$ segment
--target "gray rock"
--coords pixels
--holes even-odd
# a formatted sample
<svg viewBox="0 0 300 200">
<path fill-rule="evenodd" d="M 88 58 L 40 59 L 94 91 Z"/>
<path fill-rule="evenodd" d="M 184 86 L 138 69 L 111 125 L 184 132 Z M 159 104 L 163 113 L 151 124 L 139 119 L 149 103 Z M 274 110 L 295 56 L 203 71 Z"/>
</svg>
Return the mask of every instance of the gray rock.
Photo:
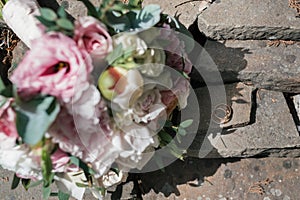
<svg viewBox="0 0 300 200">
<path fill-rule="evenodd" d="M 300 19 L 296 18 L 296 14 L 295 10 L 289 7 L 289 2 L 286 0 L 266 0 L 262 1 L 252 0 L 229 0 L 223 1 L 216 1 L 206 10 L 199 16 L 198 21 L 199 30 L 203 32 L 207 37 L 218 40 L 235 39 L 273 39 L 296 40 L 300 40 Z"/>
<path fill-rule="evenodd" d="M 259 90 L 256 97 L 257 105 L 256 110 L 253 109 L 255 120 L 253 123 L 241 128 L 234 128 L 225 130 L 220 134 L 215 137 L 211 135 L 210 140 L 211 144 L 216 148 L 219 154 L 223 157 L 245 157 L 258 155 L 271 156 L 300 156 L 300 138 L 292 116 L 282 93 L 278 92 L 263 90 Z"/>
<path fill-rule="evenodd" d="M 224 82 L 229 82 L 241 80 L 241 81 L 248 82 L 258 88 L 262 88 L 292 93 L 300 93 L 300 57 L 298 56 L 300 53 L 300 45 L 296 44 L 287 46 L 281 45 L 277 47 L 271 46 L 272 47 L 267 46 L 267 41 L 250 40 L 248 41 L 228 40 L 230 41 L 223 42 L 207 41 L 205 48 L 208 53 L 214 61 L 223 77 Z M 214 69 L 209 66 L 203 66 L 207 71 Z"/>
<path fill-rule="evenodd" d="M 66 10 L 72 17 L 77 18 L 80 16 L 86 16 L 87 14 L 87 10 L 83 3 L 79 1 L 69 0 L 38 0 L 39 4 L 43 7 L 47 7 L 51 8 L 55 10 L 60 6 L 63 6 Z M 101 4 L 101 0 L 90 0 L 95 6 L 99 6 Z"/>
<path fill-rule="evenodd" d="M 163 12 L 172 16 L 178 15 L 179 17 L 180 22 L 184 24 L 187 28 L 194 23 L 197 18 L 197 17 L 201 12 L 200 8 L 202 4 L 201 1 L 189 1 L 187 2 L 180 0 L 165 1 L 159 0 L 146 0 L 145 2 L 144 0 L 144 5 L 153 4 L 157 4 L 161 6 Z"/>
</svg>

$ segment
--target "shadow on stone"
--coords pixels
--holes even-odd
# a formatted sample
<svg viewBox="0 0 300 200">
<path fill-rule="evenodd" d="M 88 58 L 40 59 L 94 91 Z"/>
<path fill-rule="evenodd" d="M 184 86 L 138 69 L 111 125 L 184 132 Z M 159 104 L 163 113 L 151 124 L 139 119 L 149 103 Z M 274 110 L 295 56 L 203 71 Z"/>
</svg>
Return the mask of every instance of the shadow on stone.
<svg viewBox="0 0 300 200">
<path fill-rule="evenodd" d="M 226 159 L 228 160 L 220 159 L 204 159 L 192 158 L 188 158 L 184 161 L 177 160 L 173 163 L 165 168 L 165 172 L 160 170 L 152 172 L 141 174 L 135 175 L 138 182 L 139 192 L 144 196 L 150 199 L 156 195 L 156 194 L 161 193 L 166 197 L 167 197 L 173 194 L 179 197 L 180 193 L 177 187 L 178 185 L 187 184 L 192 187 L 200 187 L 204 181 L 206 181 L 205 177 L 212 176 L 222 164 L 229 162 L 235 162 L 240 160 L 238 159 Z"/>
</svg>

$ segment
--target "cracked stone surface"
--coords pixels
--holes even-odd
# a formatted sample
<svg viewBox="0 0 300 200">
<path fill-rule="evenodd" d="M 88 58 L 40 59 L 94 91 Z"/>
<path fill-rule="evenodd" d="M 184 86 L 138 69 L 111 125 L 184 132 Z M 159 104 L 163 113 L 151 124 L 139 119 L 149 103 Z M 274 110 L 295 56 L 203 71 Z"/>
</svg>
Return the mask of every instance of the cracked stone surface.
<svg viewBox="0 0 300 200">
<path fill-rule="evenodd" d="M 266 0 L 262 1 L 256 0 L 217 0 L 206 10 L 199 15 L 198 22 L 199 30 L 203 32 L 207 37 L 218 40 L 237 39 L 243 40 L 246 39 L 271 39 L 300 40 L 300 19 L 296 18 L 296 14 L 295 10 L 289 7 L 289 2 L 286 0 Z"/>
<path fill-rule="evenodd" d="M 201 1 L 187 1 L 179 0 L 165 1 L 159 0 L 146 0 L 145 2 L 144 0 L 144 5 L 155 4 L 157 4 L 161 6 L 163 12 L 172 16 L 178 15 L 179 17 L 180 22 L 184 24 L 187 28 L 194 23 L 197 18 L 197 17 L 201 12 L 202 11 L 200 8 L 202 4 Z"/>
<path fill-rule="evenodd" d="M 168 182 L 160 176 L 155 175 L 154 173 L 142 178 L 143 184 L 152 186 L 151 190 L 147 193 L 143 195 L 143 199 L 148 200 L 178 199 L 201 200 L 255 200 L 259 199 L 264 200 L 290 200 L 299 199 L 299 194 L 298 189 L 300 185 L 299 166 L 300 158 L 267 158 L 255 159 L 251 159 L 245 159 L 238 161 L 225 161 L 223 162 L 215 160 L 190 160 L 191 163 L 178 165 L 183 168 L 176 172 L 175 170 L 166 173 L 171 177 Z M 167 193 L 166 188 L 169 188 L 172 193 Z M 187 181 L 181 181 L 185 178 L 180 176 L 186 176 Z"/>
<path fill-rule="evenodd" d="M 220 41 L 212 41 L 208 40 L 205 45 L 205 49 L 214 61 L 223 77 L 225 82 L 240 81 L 249 82 L 258 88 L 262 88 L 292 93 L 300 93 L 300 57 L 298 56 L 300 53 L 300 44 L 295 44 L 286 46 L 282 45 L 277 47 L 273 46 L 268 46 L 265 40 L 260 41 L 256 40 L 240 41 L 236 40 Z M 209 71 L 213 68 L 209 66 L 201 66 Z"/>
<path fill-rule="evenodd" d="M 278 92 L 263 90 L 259 90 L 256 95 L 257 107 L 255 111 L 255 122 L 245 127 L 228 129 L 223 131 L 222 133 L 215 136 L 211 135 L 209 139 L 211 143 L 222 157 L 247 157 L 256 155 L 267 156 L 300 156 L 300 139 L 298 131 L 284 97 L 282 93 Z"/>
</svg>

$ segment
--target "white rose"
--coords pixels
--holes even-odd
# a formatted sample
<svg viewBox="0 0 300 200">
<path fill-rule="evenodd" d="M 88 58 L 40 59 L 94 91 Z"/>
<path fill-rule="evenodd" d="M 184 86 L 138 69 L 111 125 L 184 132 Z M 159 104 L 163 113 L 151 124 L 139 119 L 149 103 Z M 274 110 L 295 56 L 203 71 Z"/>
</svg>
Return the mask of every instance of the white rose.
<svg viewBox="0 0 300 200">
<path fill-rule="evenodd" d="M 122 44 L 122 48 L 126 50 L 130 50 L 135 52 L 135 54 L 140 55 L 144 54 L 147 49 L 147 46 L 145 42 L 135 34 L 131 33 L 121 33 L 113 37 L 113 46 L 115 47 L 119 45 L 120 44 Z"/>
</svg>

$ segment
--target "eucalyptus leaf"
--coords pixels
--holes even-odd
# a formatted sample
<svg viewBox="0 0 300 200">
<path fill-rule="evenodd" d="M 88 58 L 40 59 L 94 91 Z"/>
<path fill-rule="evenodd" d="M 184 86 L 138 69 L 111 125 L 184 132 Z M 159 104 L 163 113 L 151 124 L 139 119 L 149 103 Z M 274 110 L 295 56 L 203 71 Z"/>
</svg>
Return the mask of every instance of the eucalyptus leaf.
<svg viewBox="0 0 300 200">
<path fill-rule="evenodd" d="M 131 12 L 127 13 L 128 14 L 122 15 L 120 16 L 118 12 L 114 12 L 113 11 L 109 12 L 106 12 L 106 20 L 108 25 L 113 28 L 115 32 L 122 32 L 130 30 L 132 28 L 131 23 L 132 19 L 130 18 L 134 18 L 136 17 L 131 17 L 131 15 L 135 15 Z"/>
<path fill-rule="evenodd" d="M 185 129 L 181 127 L 179 127 L 178 130 L 178 134 L 182 136 L 185 136 L 187 133 Z"/>
<path fill-rule="evenodd" d="M 192 119 L 187 119 L 189 120 L 186 120 L 180 123 L 180 127 L 185 128 L 186 128 L 192 125 L 193 121 Z"/>
<path fill-rule="evenodd" d="M 64 29 L 69 30 L 73 30 L 74 28 L 74 27 L 73 23 L 69 20 L 65 18 L 61 18 L 57 20 L 56 23 L 58 26 Z"/>
<path fill-rule="evenodd" d="M 52 9 L 48 8 L 41 8 L 40 10 L 41 16 L 45 19 L 49 21 L 55 21 L 57 19 L 57 15 Z"/>
<path fill-rule="evenodd" d="M 49 96 L 47 97 L 41 97 L 33 99 L 29 101 L 24 102 L 20 102 L 15 108 L 16 112 L 16 125 L 18 133 L 25 143 L 33 145 L 37 144 L 43 137 L 45 133 L 56 118 L 59 112 L 60 108 L 54 97 Z"/>
<path fill-rule="evenodd" d="M 64 8 L 65 7 L 60 6 L 57 11 L 58 16 L 61 18 L 67 18 L 67 14 Z"/>
<path fill-rule="evenodd" d="M 41 23 L 47 27 L 51 27 L 55 25 L 55 21 L 50 21 L 41 16 L 36 16 L 36 17 Z"/>
<path fill-rule="evenodd" d="M 160 20 L 160 16 L 161 10 L 159 5 L 151 4 L 146 6 L 139 12 L 138 13 L 136 17 L 136 20 L 133 21 L 134 27 L 135 28 L 141 28 L 146 29 L 152 27 L 157 24 Z"/>
</svg>

